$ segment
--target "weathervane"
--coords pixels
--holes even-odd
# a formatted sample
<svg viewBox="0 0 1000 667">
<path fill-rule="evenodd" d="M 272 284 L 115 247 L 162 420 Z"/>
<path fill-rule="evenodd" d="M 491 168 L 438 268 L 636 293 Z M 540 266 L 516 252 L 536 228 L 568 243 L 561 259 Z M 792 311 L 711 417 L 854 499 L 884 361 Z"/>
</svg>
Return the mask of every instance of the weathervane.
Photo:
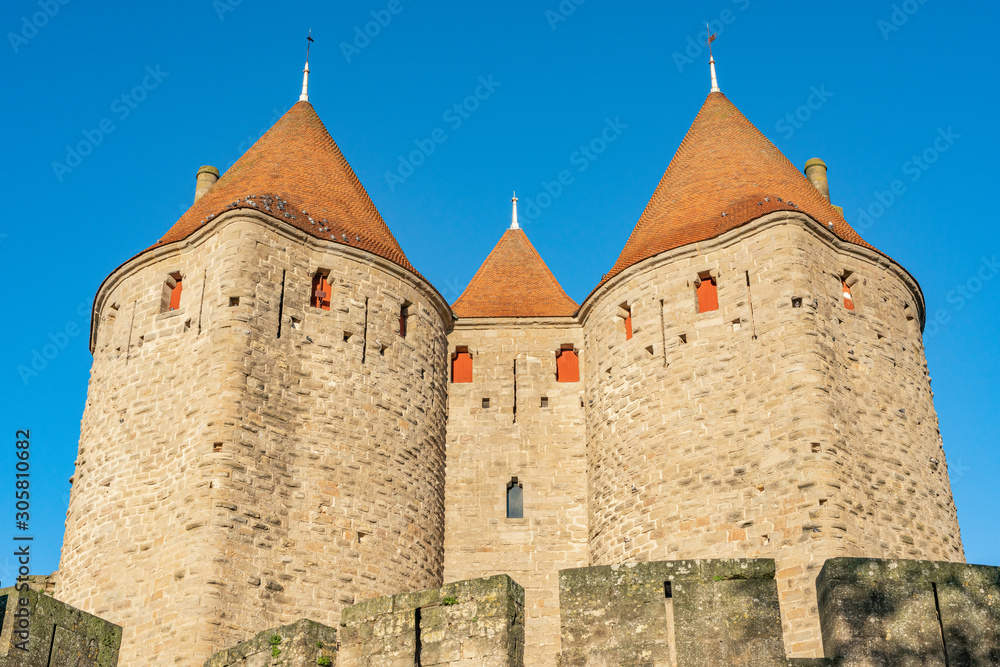
<svg viewBox="0 0 1000 667">
<path fill-rule="evenodd" d="M 708 37 L 706 43 L 710 51 L 711 90 L 711 92 L 720 92 L 718 85 L 716 74 L 714 57 L 712 53 L 712 42 L 717 38 L 717 33 L 711 33 L 710 24 L 706 23 L 707 33 Z"/>
<path fill-rule="evenodd" d="M 304 71 L 302 92 L 300 96 L 300 101 L 308 101 L 308 85 L 309 63 L 310 44 L 314 41 L 311 35 L 311 29 L 310 27 L 307 37 L 307 56 Z"/>
</svg>

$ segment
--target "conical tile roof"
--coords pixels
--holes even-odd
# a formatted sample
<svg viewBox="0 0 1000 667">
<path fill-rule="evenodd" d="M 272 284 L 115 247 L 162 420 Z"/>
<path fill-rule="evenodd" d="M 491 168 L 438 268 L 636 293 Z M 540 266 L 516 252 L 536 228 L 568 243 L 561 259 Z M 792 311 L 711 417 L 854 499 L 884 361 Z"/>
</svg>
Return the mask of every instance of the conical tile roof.
<svg viewBox="0 0 1000 667">
<path fill-rule="evenodd" d="M 640 261 L 677 247 L 710 239 L 771 212 L 783 210 L 804 212 L 825 226 L 832 222 L 834 235 L 853 243 L 872 249 L 795 166 L 720 92 L 712 92 L 707 98 L 658 185 L 614 266 L 602 279 L 601 283 Z"/>
<path fill-rule="evenodd" d="M 479 269 L 463 293 L 451 307 L 455 315 L 461 318 L 572 316 L 579 307 L 565 292 L 535 249 L 522 229 L 512 228 L 506 231 Z"/>
<path fill-rule="evenodd" d="M 173 226 L 154 247 L 184 239 L 222 212 L 239 208 L 251 208 L 285 221 L 315 237 L 334 241 L 371 252 L 416 273 L 352 169 L 309 102 L 300 101 L 281 117 Z"/>
</svg>

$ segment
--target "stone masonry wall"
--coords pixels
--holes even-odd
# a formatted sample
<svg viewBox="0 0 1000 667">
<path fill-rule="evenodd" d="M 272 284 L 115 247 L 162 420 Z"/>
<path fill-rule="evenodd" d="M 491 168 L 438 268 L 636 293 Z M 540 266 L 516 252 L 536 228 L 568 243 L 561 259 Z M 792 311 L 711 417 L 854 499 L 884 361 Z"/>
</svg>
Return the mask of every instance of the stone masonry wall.
<svg viewBox="0 0 1000 667">
<path fill-rule="evenodd" d="M 0 589 L 0 667 L 117 667 L 123 629 L 116 625 L 63 603 L 36 590 L 19 590 L 15 587 Z"/>
<path fill-rule="evenodd" d="M 529 664 L 554 665 L 559 648 L 558 570 L 588 565 L 585 436 L 582 369 L 585 357 L 581 327 L 567 318 L 557 321 L 460 319 L 449 337 L 449 351 L 467 345 L 473 357 L 473 383 L 450 383 L 447 446 L 445 561 L 445 581 L 451 581 L 506 573 L 524 587 L 526 611 L 526 641 Z M 556 353 L 564 343 L 574 345 L 580 354 L 581 380 L 574 382 L 556 382 Z M 517 477 L 523 488 L 524 518 L 506 518 L 506 492 L 512 477 Z M 483 407 L 483 399 L 490 399 L 489 407 Z"/>
<path fill-rule="evenodd" d="M 121 663 L 127 666 L 152 653 L 170 664 L 201 664 L 210 654 L 260 631 L 305 616 L 336 626 L 342 608 L 361 598 L 440 585 L 443 566 L 446 303 L 418 278 L 367 253 L 314 240 L 261 215 L 244 212 L 219 217 L 211 230 L 181 245 L 148 253 L 121 269 L 102 289 L 94 361 L 61 562 L 59 597 L 125 627 Z M 317 269 L 329 270 L 333 291 L 329 312 L 310 307 L 311 279 Z M 175 270 L 184 277 L 181 308 L 161 314 L 164 279 Z M 398 314 L 402 303 L 410 303 L 407 338 L 399 336 Z"/>
<path fill-rule="evenodd" d="M 786 665 L 773 560 L 711 560 L 707 561 L 663 561 L 566 570 L 560 573 L 560 596 L 562 620 L 562 648 L 559 667 L 582 667 L 604 665 L 647 665 L 651 667 L 782 667 Z"/>
<path fill-rule="evenodd" d="M 505 574 L 492 577 L 451 583 L 440 589 L 384 597 L 360 603 L 344 610 L 341 633 L 342 641 L 337 663 L 338 667 L 384 667 L 388 666 L 457 667 L 523 667 L 525 643 L 524 626 L 524 590 Z M 540 664 L 531 659 L 527 664 Z"/>
<path fill-rule="evenodd" d="M 800 214 L 776 213 L 713 240 L 660 255 L 620 275 L 589 298 L 582 311 L 586 336 L 587 414 L 591 559 L 595 565 L 651 560 L 742 557 L 775 557 L 786 645 L 792 657 L 821 656 L 820 630 L 813 583 L 825 559 L 840 556 L 963 558 L 917 325 L 924 304 L 906 274 L 874 253 L 834 241 L 818 225 Z M 699 315 L 694 283 L 705 270 L 717 278 L 720 309 Z M 844 309 L 839 275 L 847 268 L 859 279 L 854 312 Z M 626 342 L 621 304 L 630 306 L 634 336 Z"/>
</svg>

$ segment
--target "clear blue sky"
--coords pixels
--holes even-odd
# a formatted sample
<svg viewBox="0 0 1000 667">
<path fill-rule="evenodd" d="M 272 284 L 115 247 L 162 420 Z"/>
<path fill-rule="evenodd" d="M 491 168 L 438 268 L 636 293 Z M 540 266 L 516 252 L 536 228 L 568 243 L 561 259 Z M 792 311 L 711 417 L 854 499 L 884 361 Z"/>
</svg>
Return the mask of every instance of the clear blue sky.
<svg viewBox="0 0 1000 667">
<path fill-rule="evenodd" d="M 995 515 L 1000 502 L 998 351 L 1000 347 L 998 228 L 990 201 L 997 188 L 997 55 L 988 29 L 998 23 L 997 3 L 931 0 L 845 2 L 769 3 L 758 0 L 716 0 L 694 3 L 571 1 L 530 3 L 425 2 L 421 0 L 272 3 L 261 0 L 89 3 L 78 0 L 9 0 L 0 8 L 4 193 L 0 248 L 8 289 L 1 328 L 3 424 L 0 441 L 0 541 L 13 534 L 13 448 L 16 428 L 32 429 L 34 573 L 56 569 L 91 360 L 87 345 L 90 304 L 101 281 L 119 264 L 160 237 L 191 202 L 196 169 L 204 163 L 226 168 L 299 97 L 306 29 L 313 29 L 311 100 L 411 260 L 451 301 L 456 298 L 508 224 L 510 191 L 516 188 L 524 206 L 567 168 L 574 179 L 534 220 L 521 211 L 526 232 L 570 295 L 579 302 L 611 266 L 709 89 L 706 55 L 698 46 L 706 19 L 722 28 L 715 46 L 721 89 L 797 166 L 816 155 L 829 163 L 833 198 L 856 224 L 862 208 L 876 212 L 861 233 L 918 278 L 935 324 L 927 325 L 926 348 L 967 556 L 971 562 L 1000 564 Z M 440 127 L 446 137 L 401 183 L 385 176 Z M 626 126 L 604 152 L 582 162 L 576 150 L 598 136 L 608 119 Z M 475 93 L 481 76 L 494 88 L 465 119 L 447 111 Z M 47 344 L 63 344 L 36 376 L 19 374 Z M 346 49 L 374 18 L 383 19 L 377 35 Z M 904 189 L 889 206 L 877 206 L 896 179 Z M 13 561 L 0 555 L 0 580 L 9 583 Z M 67 147 L 83 143 L 86 155 L 67 158 Z M 927 152 L 923 169 L 912 159 Z"/>
</svg>

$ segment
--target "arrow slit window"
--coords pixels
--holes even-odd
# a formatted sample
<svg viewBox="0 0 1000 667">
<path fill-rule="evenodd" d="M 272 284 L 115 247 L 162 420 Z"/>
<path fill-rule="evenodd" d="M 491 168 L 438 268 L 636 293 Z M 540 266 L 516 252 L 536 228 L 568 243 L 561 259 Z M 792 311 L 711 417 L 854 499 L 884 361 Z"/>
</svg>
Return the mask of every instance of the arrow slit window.
<svg viewBox="0 0 1000 667">
<path fill-rule="evenodd" d="M 332 292 L 331 286 L 328 280 L 328 273 L 322 270 L 318 270 L 313 277 L 310 298 L 310 303 L 312 307 L 318 308 L 329 311 Z"/>
</svg>

